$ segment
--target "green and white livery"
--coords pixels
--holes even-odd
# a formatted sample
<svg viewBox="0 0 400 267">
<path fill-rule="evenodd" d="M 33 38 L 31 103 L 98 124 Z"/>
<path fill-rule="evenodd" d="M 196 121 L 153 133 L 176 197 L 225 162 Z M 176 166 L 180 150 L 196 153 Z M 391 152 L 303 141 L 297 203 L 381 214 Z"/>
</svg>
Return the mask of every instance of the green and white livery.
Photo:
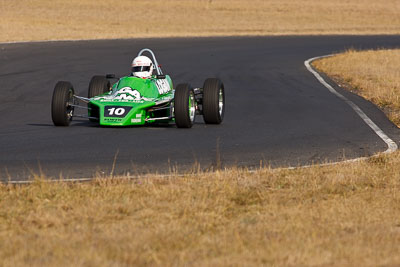
<svg viewBox="0 0 400 267">
<path fill-rule="evenodd" d="M 52 119 L 55 126 L 68 126 L 74 117 L 87 118 L 91 121 L 106 126 L 125 126 L 142 125 L 163 122 L 174 122 L 180 128 L 191 128 L 197 115 L 203 115 L 205 123 L 218 124 L 222 122 L 225 111 L 225 96 L 223 83 L 217 78 L 206 79 L 202 88 L 192 88 L 188 83 L 178 84 L 175 88 L 169 75 L 164 75 L 153 52 L 149 49 L 143 49 L 139 53 L 137 58 L 145 58 L 142 53 L 149 53 L 152 58 L 152 65 L 151 74 L 146 78 L 134 76 L 127 76 L 120 78 L 111 86 L 110 79 L 115 79 L 115 75 L 95 76 L 90 80 L 88 91 L 88 97 L 84 97 L 75 95 L 73 85 L 69 82 L 61 81 L 57 83 L 54 89 L 52 101 Z M 87 109 L 87 114 L 76 114 L 75 109 Z"/>
</svg>

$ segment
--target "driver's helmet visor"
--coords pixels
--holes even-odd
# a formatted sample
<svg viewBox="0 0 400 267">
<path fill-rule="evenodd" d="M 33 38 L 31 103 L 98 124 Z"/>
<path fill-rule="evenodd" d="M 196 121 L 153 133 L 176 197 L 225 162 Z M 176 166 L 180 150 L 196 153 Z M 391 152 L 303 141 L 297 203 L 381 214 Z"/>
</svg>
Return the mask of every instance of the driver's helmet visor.
<svg viewBox="0 0 400 267">
<path fill-rule="evenodd" d="M 133 73 L 140 72 L 146 72 L 150 71 L 150 66 L 134 66 L 136 67 L 132 67 L 132 71 Z"/>
</svg>

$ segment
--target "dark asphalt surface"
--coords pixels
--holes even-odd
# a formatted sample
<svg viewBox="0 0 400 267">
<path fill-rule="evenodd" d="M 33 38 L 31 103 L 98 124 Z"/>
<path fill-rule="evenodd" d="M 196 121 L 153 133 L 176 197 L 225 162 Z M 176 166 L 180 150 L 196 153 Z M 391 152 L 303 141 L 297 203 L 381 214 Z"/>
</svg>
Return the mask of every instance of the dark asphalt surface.
<svg viewBox="0 0 400 267">
<path fill-rule="evenodd" d="M 400 47 L 400 36 L 324 36 L 304 37 L 202 38 L 93 41 L 10 44 L 0 44 L 0 180 L 16 180 L 27 179 L 40 170 L 49 176 L 77 178 L 109 173 L 116 157 L 115 174 L 136 173 L 146 171 L 168 172 L 170 168 L 190 169 L 196 161 L 203 168 L 215 167 L 219 162 L 224 166 L 238 166 L 259 167 L 260 163 L 273 166 L 297 166 L 318 162 L 335 161 L 370 155 L 387 149 L 386 145 L 358 116 L 349 106 L 328 91 L 304 66 L 304 60 L 313 57 L 342 51 L 348 48 L 364 49 L 369 48 Z M 92 75 L 110 73 L 125 75 L 129 72 L 131 61 L 140 49 L 145 47 L 153 49 L 165 73 L 170 74 L 175 84 L 189 82 L 196 87 L 201 87 L 206 78 L 216 76 L 223 80 L 226 90 L 226 115 L 222 125 L 205 125 L 199 116 L 193 129 L 178 129 L 174 126 L 160 127 L 102 128 L 83 120 L 76 120 L 68 127 L 56 127 L 52 125 L 50 110 L 52 93 L 55 83 L 59 80 L 71 81 L 77 94 L 86 96 L 89 81 Z M 335 86 L 337 90 L 361 107 L 365 113 L 395 141 L 399 143 L 400 131 L 372 104 Z"/>
</svg>

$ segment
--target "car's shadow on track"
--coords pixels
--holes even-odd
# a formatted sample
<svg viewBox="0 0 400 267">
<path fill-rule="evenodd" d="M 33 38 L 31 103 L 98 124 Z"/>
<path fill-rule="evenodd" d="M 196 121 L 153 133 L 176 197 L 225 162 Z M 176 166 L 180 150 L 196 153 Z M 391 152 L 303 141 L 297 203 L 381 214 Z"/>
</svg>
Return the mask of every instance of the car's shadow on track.
<svg viewBox="0 0 400 267">
<path fill-rule="evenodd" d="M 52 124 L 25 124 L 29 126 L 35 126 L 46 127 L 55 126 Z"/>
<path fill-rule="evenodd" d="M 78 126 L 95 127 L 99 127 L 99 125 L 94 124 L 94 123 L 82 121 L 75 121 L 70 124 L 70 126 Z M 35 123 L 31 123 L 29 124 L 25 124 L 29 126 L 46 127 L 57 127 L 53 125 L 55 124 L 51 124 Z"/>
<path fill-rule="evenodd" d="M 156 128 L 160 129 L 164 128 L 166 129 L 169 128 L 177 128 L 175 124 L 171 124 L 165 123 L 166 124 L 161 123 L 157 124 L 153 123 L 154 124 L 137 125 L 119 126 L 110 126 L 95 124 L 90 124 L 88 125 L 92 127 L 105 128 L 144 128 L 149 128 L 147 129 Z"/>
<path fill-rule="evenodd" d="M 119 127 L 113 126 L 103 126 L 98 124 L 98 123 L 87 121 L 72 121 L 70 125 L 70 127 L 81 126 L 87 127 L 102 128 L 177 128 L 175 124 L 171 123 L 157 123 L 142 125 L 136 125 Z M 45 127 L 55 127 L 54 124 L 34 123 L 29 123 L 28 126 Z M 202 122 L 195 122 L 194 125 L 204 125 L 204 123 Z"/>
</svg>

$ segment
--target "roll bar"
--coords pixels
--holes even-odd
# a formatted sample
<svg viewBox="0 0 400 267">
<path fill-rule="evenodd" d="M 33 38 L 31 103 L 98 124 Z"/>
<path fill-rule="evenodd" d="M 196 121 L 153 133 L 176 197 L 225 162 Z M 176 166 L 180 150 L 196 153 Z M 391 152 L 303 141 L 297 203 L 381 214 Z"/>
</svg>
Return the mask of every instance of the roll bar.
<svg viewBox="0 0 400 267">
<path fill-rule="evenodd" d="M 149 48 L 145 48 L 141 50 L 138 54 L 138 56 L 140 56 L 144 53 L 146 52 L 150 53 L 153 59 L 154 64 L 157 72 L 157 75 L 163 75 L 162 71 L 160 67 L 152 50 L 148 49 Z"/>
</svg>

